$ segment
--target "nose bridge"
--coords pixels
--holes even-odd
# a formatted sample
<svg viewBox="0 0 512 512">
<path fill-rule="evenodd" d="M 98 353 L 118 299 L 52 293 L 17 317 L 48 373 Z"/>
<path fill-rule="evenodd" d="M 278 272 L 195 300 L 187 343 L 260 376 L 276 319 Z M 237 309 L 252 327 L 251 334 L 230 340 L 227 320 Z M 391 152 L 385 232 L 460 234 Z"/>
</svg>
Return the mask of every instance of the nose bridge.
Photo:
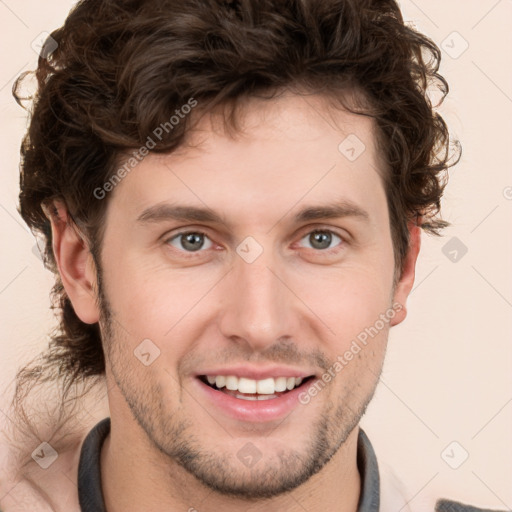
<svg viewBox="0 0 512 512">
<path fill-rule="evenodd" d="M 279 276 L 279 266 L 276 259 L 270 250 L 265 250 L 252 263 L 240 256 L 235 259 L 233 270 L 230 274 L 227 293 L 230 295 L 224 303 L 225 307 L 222 315 L 221 330 L 226 337 L 242 339 L 254 349 L 262 349 L 275 343 L 281 338 L 292 336 L 293 295 L 286 287 Z"/>
</svg>

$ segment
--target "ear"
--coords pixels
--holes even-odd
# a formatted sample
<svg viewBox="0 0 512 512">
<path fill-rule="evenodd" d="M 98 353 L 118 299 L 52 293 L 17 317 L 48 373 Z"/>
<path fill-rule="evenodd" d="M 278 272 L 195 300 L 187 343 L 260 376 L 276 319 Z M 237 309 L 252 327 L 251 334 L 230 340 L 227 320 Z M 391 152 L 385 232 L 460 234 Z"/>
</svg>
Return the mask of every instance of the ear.
<svg viewBox="0 0 512 512">
<path fill-rule="evenodd" d="M 83 323 L 92 324 L 98 322 L 100 314 L 97 303 L 96 288 L 96 271 L 94 261 L 88 245 L 69 215 L 66 207 L 61 201 L 54 201 L 50 208 L 44 208 L 51 222 L 53 247 L 53 251 L 63 285 L 77 315 Z M 51 208 L 51 215 L 47 212 Z"/>
<path fill-rule="evenodd" d="M 393 307 L 397 313 L 390 321 L 391 326 L 400 324 L 407 316 L 406 302 L 414 284 L 416 263 L 420 248 L 421 242 L 421 229 L 419 226 L 421 220 L 419 217 L 417 222 L 409 222 L 408 226 L 409 232 L 409 247 L 403 263 L 402 273 L 398 281 L 395 286 L 393 301 Z"/>
</svg>

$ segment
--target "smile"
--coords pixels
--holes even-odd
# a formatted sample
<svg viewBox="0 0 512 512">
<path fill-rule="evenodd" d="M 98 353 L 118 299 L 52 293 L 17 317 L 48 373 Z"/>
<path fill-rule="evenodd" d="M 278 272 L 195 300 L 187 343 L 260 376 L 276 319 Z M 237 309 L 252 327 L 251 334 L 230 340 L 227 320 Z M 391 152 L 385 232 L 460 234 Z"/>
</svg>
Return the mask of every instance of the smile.
<svg viewBox="0 0 512 512">
<path fill-rule="evenodd" d="M 203 382 L 216 390 L 242 400 L 256 401 L 274 399 L 278 398 L 300 386 L 312 377 L 281 377 L 273 378 L 271 377 L 259 380 L 252 379 L 230 375 L 206 375 L 199 377 Z"/>
</svg>

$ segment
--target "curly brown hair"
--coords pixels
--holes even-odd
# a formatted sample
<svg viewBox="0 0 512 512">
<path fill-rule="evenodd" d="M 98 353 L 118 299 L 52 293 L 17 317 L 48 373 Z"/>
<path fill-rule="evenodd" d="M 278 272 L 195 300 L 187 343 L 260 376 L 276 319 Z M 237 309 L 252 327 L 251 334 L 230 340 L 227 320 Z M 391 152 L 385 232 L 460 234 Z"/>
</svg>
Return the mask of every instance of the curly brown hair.
<svg viewBox="0 0 512 512">
<path fill-rule="evenodd" d="M 71 12 L 63 26 L 52 33 L 54 53 L 40 56 L 36 73 L 38 89 L 32 104 L 30 124 L 22 145 L 20 213 L 31 229 L 45 239 L 45 265 L 57 275 L 52 298 L 61 316 L 58 330 L 52 334 L 50 345 L 37 364 L 23 368 L 18 375 L 18 398 L 25 394 L 27 383 L 63 377 L 66 386 L 105 373 L 105 364 L 99 324 L 87 325 L 79 320 L 61 283 L 53 254 L 50 222 L 42 207 L 57 198 L 64 202 L 74 223 L 85 234 L 98 265 L 101 245 L 103 219 L 108 200 L 99 200 L 93 192 L 112 177 L 121 156 L 145 144 L 148 136 L 193 97 L 204 113 L 219 106 L 231 106 L 224 122 L 235 127 L 237 106 L 250 96 L 274 97 L 280 89 L 291 88 L 327 95 L 354 113 L 373 117 L 376 122 L 378 147 L 387 170 L 384 176 L 396 264 L 399 269 L 409 245 L 408 222 L 420 220 L 421 228 L 436 235 L 448 224 L 437 217 L 449 167 L 453 148 L 445 122 L 433 106 L 427 90 L 438 86 L 444 99 L 449 87 L 438 71 L 442 54 L 434 42 L 405 23 L 396 0 L 81 0 Z M 163 135 L 153 152 L 170 152 L 182 144 L 193 117 L 189 116 Z M 347 90 L 357 90 L 361 99 L 358 105 L 347 105 Z M 22 75 L 14 86 L 14 94 L 20 104 Z"/>
</svg>

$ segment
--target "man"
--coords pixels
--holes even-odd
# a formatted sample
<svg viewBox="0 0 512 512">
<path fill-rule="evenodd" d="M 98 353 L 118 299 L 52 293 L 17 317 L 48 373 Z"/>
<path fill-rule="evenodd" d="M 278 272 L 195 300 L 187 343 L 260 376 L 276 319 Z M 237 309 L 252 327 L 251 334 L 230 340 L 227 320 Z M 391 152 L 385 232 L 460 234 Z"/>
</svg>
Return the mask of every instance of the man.
<svg viewBox="0 0 512 512">
<path fill-rule="evenodd" d="M 79 2 L 62 27 L 51 35 L 38 67 L 39 92 L 23 149 L 20 210 L 28 225 L 45 236 L 47 265 L 56 273 L 55 295 L 62 313 L 61 326 L 36 376 L 29 368 L 20 373 L 17 408 L 22 412 L 24 391 L 51 375 L 64 386 L 63 405 L 68 403 L 73 385 L 104 380 L 108 390 L 109 416 L 91 431 L 76 453 L 66 449 L 63 434 L 40 448 L 40 459 L 69 452 L 69 465 L 76 471 L 77 497 L 82 511 L 267 511 L 324 510 L 341 512 L 395 510 L 397 497 L 381 499 L 386 492 L 371 444 L 358 425 L 378 383 L 390 328 L 404 321 L 423 229 L 436 233 L 447 224 L 436 218 L 449 162 L 447 127 L 426 98 L 427 81 L 434 79 L 447 91 L 446 81 L 437 74 L 440 52 L 429 39 L 404 25 L 396 2 L 291 0 L 287 1 L 87 1 Z M 50 486 L 31 480 L 51 508 L 62 506 Z M 457 503 L 440 500 L 435 510 L 476 510 Z M 61 433 L 66 417 L 53 430 Z"/>
</svg>

